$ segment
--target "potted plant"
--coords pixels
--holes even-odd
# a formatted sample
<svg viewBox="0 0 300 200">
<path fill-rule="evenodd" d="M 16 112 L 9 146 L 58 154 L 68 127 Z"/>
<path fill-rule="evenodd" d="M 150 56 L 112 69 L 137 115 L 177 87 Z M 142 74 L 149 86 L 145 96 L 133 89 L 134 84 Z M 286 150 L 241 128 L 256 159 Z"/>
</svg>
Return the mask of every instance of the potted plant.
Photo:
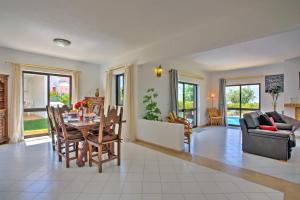
<svg viewBox="0 0 300 200">
<path fill-rule="evenodd" d="M 143 98 L 143 102 L 145 106 L 146 112 L 145 116 L 143 117 L 144 119 L 158 121 L 162 121 L 161 116 L 161 112 L 157 105 L 157 103 L 154 99 L 158 97 L 158 95 L 154 90 L 154 88 L 149 88 L 146 93 L 144 97 Z"/>
<path fill-rule="evenodd" d="M 273 87 L 268 90 L 267 89 L 267 93 L 269 93 L 271 95 L 272 99 L 272 104 L 274 111 L 276 111 L 277 105 L 277 101 L 280 94 L 282 90 L 281 86 L 277 85 Z"/>
</svg>

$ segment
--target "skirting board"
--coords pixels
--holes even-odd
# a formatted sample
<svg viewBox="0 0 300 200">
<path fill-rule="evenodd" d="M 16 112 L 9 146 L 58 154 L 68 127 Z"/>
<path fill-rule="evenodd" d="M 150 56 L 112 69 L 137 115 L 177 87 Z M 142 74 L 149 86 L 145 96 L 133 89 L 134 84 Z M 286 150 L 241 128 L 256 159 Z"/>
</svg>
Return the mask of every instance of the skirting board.
<svg viewBox="0 0 300 200">
<path fill-rule="evenodd" d="M 176 150 L 166 147 L 159 145 L 153 143 L 138 139 L 137 138 L 135 142 L 140 143 L 138 142 L 151 145 L 156 147 L 170 151 L 172 151 L 176 153 L 180 153 L 184 152 L 184 150 L 180 151 Z"/>
</svg>

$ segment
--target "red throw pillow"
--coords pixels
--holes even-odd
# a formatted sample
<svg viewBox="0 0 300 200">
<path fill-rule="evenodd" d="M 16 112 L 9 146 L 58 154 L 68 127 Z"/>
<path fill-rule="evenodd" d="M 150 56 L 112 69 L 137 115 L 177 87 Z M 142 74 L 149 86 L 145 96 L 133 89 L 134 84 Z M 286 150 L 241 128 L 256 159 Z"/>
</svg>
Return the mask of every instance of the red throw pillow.
<svg viewBox="0 0 300 200">
<path fill-rule="evenodd" d="M 276 131 L 277 131 L 276 127 L 272 126 L 264 125 L 260 125 L 259 128 L 263 130 Z"/>
<path fill-rule="evenodd" d="M 264 125 L 260 125 L 259 128 L 263 130 L 278 131 L 278 129 L 275 123 L 273 118 L 271 116 L 270 119 L 271 123 L 272 121 L 272 126 Z"/>
</svg>

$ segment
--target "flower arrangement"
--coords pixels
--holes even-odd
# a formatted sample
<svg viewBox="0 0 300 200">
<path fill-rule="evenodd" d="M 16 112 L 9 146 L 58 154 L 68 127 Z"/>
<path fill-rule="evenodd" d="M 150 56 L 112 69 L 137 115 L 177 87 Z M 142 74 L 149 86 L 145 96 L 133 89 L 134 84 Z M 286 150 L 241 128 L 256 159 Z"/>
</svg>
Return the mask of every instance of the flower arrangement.
<svg viewBox="0 0 300 200">
<path fill-rule="evenodd" d="M 77 110 L 81 108 L 79 107 L 83 107 L 87 109 L 91 107 L 92 105 L 90 101 L 88 100 L 82 100 L 80 101 L 76 103 L 75 103 L 74 107 L 76 108 L 74 109 L 78 109 Z"/>
</svg>

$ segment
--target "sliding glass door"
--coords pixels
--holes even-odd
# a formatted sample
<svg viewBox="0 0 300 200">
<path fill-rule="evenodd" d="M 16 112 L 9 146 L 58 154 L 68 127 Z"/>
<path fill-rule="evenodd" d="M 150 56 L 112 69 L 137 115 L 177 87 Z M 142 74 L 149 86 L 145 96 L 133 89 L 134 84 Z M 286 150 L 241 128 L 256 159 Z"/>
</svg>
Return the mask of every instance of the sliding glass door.
<svg viewBox="0 0 300 200">
<path fill-rule="evenodd" d="M 34 72 L 24 71 L 23 74 L 23 96 L 24 114 L 23 118 L 24 124 L 24 136 L 29 137 L 43 135 L 48 134 L 48 122 L 46 110 L 46 105 L 57 106 L 70 105 L 71 101 L 71 76 L 52 74 Z"/>
<path fill-rule="evenodd" d="M 195 84 L 183 82 L 179 82 L 178 85 L 178 113 L 180 117 L 184 117 L 185 118 L 192 123 L 195 128 L 197 125 L 197 85 Z"/>
<path fill-rule="evenodd" d="M 260 110 L 260 84 L 241 84 L 239 85 L 230 85 L 226 86 L 226 93 L 227 113 L 227 117 L 228 125 L 238 126 L 240 125 L 239 120 L 245 113 Z"/>
</svg>

